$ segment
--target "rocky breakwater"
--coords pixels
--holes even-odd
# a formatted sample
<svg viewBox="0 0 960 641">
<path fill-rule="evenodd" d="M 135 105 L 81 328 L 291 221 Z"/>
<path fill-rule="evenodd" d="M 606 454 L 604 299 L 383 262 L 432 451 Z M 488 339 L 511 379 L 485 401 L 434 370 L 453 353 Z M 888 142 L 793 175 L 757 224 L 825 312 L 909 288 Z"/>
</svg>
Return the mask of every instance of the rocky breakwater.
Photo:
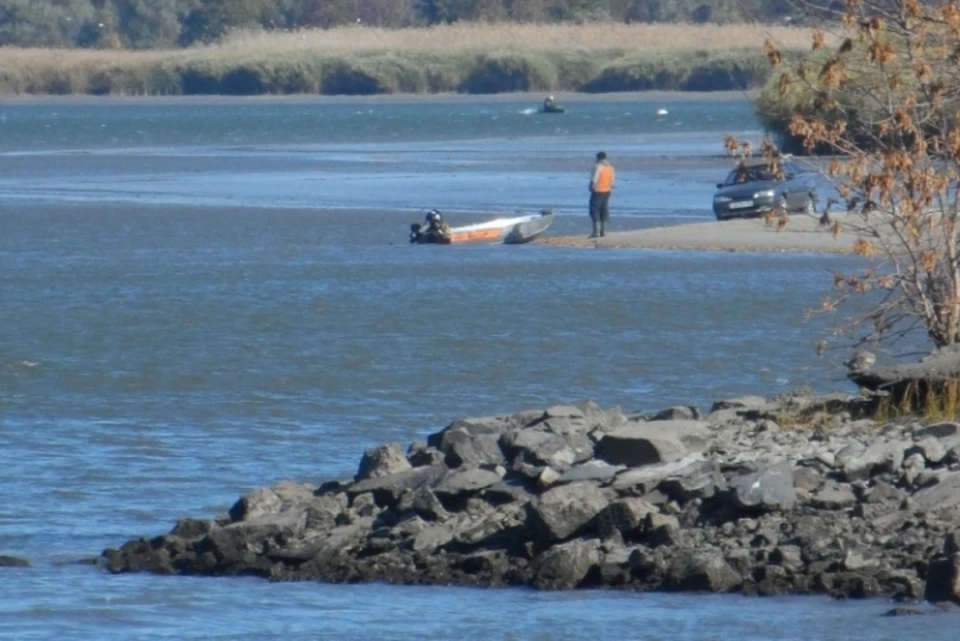
<svg viewBox="0 0 960 641">
<path fill-rule="evenodd" d="M 738 399 L 716 403 L 706 417 L 693 407 L 675 407 L 648 417 L 601 409 L 591 402 L 495 417 L 461 419 L 405 450 L 394 443 L 366 451 L 355 478 L 314 485 L 285 482 L 243 496 L 225 516 L 213 520 L 181 519 L 168 535 L 133 540 L 103 553 L 102 562 L 110 572 L 145 571 L 172 574 L 226 575 L 255 574 L 275 580 L 380 581 L 417 584 L 526 585 L 547 589 L 590 587 L 774 594 L 824 593 L 852 597 L 880 595 L 939 601 L 960 599 L 960 423 L 904 419 L 881 423 L 864 417 L 872 408 L 869 398 L 838 395 Z"/>
</svg>

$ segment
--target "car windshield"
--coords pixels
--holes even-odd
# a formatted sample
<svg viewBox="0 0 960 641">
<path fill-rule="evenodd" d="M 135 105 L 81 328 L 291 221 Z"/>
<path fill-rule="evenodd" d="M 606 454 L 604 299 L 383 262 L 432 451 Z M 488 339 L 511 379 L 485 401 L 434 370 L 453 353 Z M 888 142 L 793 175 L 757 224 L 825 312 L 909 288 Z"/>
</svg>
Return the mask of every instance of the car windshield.
<svg viewBox="0 0 960 641">
<path fill-rule="evenodd" d="M 770 181 L 775 179 L 773 174 L 763 166 L 742 166 L 734 169 L 730 173 L 723 184 L 726 186 L 745 183 L 763 181 Z"/>
</svg>

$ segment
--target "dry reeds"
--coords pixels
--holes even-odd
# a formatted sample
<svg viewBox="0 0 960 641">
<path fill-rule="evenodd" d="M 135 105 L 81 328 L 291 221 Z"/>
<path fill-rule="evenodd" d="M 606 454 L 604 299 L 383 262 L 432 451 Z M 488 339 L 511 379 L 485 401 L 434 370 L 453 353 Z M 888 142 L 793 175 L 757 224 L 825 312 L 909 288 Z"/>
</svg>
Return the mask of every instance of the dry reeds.
<svg viewBox="0 0 960 641">
<path fill-rule="evenodd" d="M 803 47 L 810 41 L 808 29 L 756 25 L 598 24 L 577 25 L 460 24 L 411 29 L 386 30 L 361 26 L 293 32 L 237 31 L 215 45 L 176 50 L 133 51 L 101 50 L 0 49 L 0 94 L 132 94 L 136 95 L 302 93 L 342 94 L 534 91 L 629 91 L 647 89 L 688 90 L 746 89 L 761 85 L 769 71 L 760 49 L 764 39 L 771 36 L 788 47 Z"/>
</svg>

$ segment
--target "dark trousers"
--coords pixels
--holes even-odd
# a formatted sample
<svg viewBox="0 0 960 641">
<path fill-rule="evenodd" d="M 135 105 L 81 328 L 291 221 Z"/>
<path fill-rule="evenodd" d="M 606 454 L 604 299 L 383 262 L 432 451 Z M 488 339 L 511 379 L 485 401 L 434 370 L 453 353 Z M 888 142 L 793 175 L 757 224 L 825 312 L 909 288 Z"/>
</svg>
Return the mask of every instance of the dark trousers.
<svg viewBox="0 0 960 641">
<path fill-rule="evenodd" d="M 609 221 L 609 206 L 610 192 L 592 192 L 590 196 L 589 207 L 589 212 L 591 219 L 595 222 L 603 222 L 605 223 Z"/>
</svg>

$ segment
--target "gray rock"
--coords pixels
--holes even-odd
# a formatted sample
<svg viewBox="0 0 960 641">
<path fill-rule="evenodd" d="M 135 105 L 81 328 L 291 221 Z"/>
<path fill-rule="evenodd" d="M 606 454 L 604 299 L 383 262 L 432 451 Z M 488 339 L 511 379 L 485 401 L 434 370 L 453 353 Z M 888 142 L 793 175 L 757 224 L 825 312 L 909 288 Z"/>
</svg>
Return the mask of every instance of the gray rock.
<svg viewBox="0 0 960 641">
<path fill-rule="evenodd" d="M 414 511 L 418 516 L 429 521 L 441 521 L 446 519 L 450 516 L 439 499 L 429 487 L 421 487 L 415 490 L 408 490 L 403 493 L 398 503 L 397 508 L 401 513 L 410 510 Z"/>
<path fill-rule="evenodd" d="M 673 461 L 682 458 L 689 452 L 699 452 L 704 450 L 711 436 L 708 424 L 701 421 L 675 420 L 650 422 L 630 422 L 605 435 L 597 445 L 597 456 L 613 464 L 621 464 L 631 467 L 640 467 L 646 465 Z"/>
<path fill-rule="evenodd" d="M 395 442 L 381 446 L 368 448 L 362 457 L 356 477 L 357 482 L 368 479 L 388 476 L 411 469 L 411 464 L 407 459 L 400 445 Z"/>
<path fill-rule="evenodd" d="M 505 533 L 519 531 L 525 531 L 527 526 L 526 522 L 527 512 L 525 506 L 517 504 L 509 504 L 498 508 L 491 508 L 482 513 L 473 515 L 455 529 L 454 540 L 462 546 L 472 546 L 503 547 L 497 543 L 509 538 Z"/>
<path fill-rule="evenodd" d="M 843 469 L 847 482 L 865 480 L 877 474 L 899 471 L 903 461 L 905 449 L 909 446 L 904 442 L 896 441 L 873 443 L 858 455 L 849 456 L 843 463 Z"/>
<path fill-rule="evenodd" d="M 557 471 L 548 466 L 543 468 L 537 478 L 537 485 L 541 491 L 545 490 L 555 485 L 560 480 L 560 476 Z"/>
<path fill-rule="evenodd" d="M 795 504 L 797 499 L 793 481 L 792 466 L 789 461 L 783 460 L 778 463 L 763 467 L 759 471 L 738 477 L 731 481 L 734 503 L 741 508 L 756 510 L 790 510 Z"/>
<path fill-rule="evenodd" d="M 814 497 L 811 502 L 817 508 L 829 510 L 843 510 L 852 507 L 856 502 L 856 497 L 851 487 L 847 485 L 841 485 L 834 482 L 830 482 L 823 487 Z"/>
<path fill-rule="evenodd" d="M 533 511 L 537 527 L 543 537 L 550 541 L 562 541 L 591 528 L 597 516 L 610 502 L 596 484 L 589 482 L 579 482 L 555 487 L 544 493 L 534 505 Z"/>
<path fill-rule="evenodd" d="M 575 465 L 563 473 L 558 480 L 562 483 L 566 483 L 587 480 L 594 480 L 603 483 L 611 480 L 620 472 L 627 468 L 621 465 L 612 465 L 600 460 L 592 460 L 581 464 Z"/>
<path fill-rule="evenodd" d="M 565 543 L 553 546 L 538 556 L 534 564 L 534 572 L 533 585 L 540 589 L 571 589 L 579 586 L 593 568 L 597 567 L 600 562 L 599 543 L 596 539 L 576 539 Z"/>
<path fill-rule="evenodd" d="M 921 453 L 917 452 L 906 457 L 903 464 L 903 479 L 908 485 L 913 485 L 924 472 L 926 468 L 926 460 Z"/>
<path fill-rule="evenodd" d="M 721 593 L 730 591 L 743 583 L 742 577 L 731 568 L 720 551 L 709 549 L 699 550 L 681 549 L 673 556 L 666 575 L 665 588 L 684 591 Z"/>
<path fill-rule="evenodd" d="M 721 410 L 731 409 L 736 410 L 760 410 L 768 405 L 767 399 L 759 396 L 745 396 L 736 398 L 718 401 L 714 402 L 709 413 L 711 413 Z"/>
<path fill-rule="evenodd" d="M 553 468 L 562 470 L 570 467 L 580 458 L 569 445 L 566 439 L 559 435 L 535 429 L 525 429 L 520 431 L 505 433 L 500 438 L 500 446 L 511 458 L 520 457 L 524 462 L 541 465 L 548 465 Z"/>
<path fill-rule="evenodd" d="M 397 503 L 401 494 L 407 490 L 415 490 L 424 486 L 430 486 L 439 480 L 447 471 L 446 466 L 435 466 L 419 467 L 388 476 L 371 478 L 360 481 L 349 487 L 347 492 L 352 497 L 368 492 L 372 493 L 378 505 L 393 506 Z"/>
<path fill-rule="evenodd" d="M 794 545 L 782 545 L 775 548 L 771 553 L 769 557 L 770 562 L 783 567 L 792 572 L 797 572 L 803 569 L 804 565 L 801 548 Z"/>
<path fill-rule="evenodd" d="M 283 508 L 283 501 L 271 488 L 261 488 L 251 492 L 240 499 L 230 508 L 229 513 L 231 520 L 235 522 L 257 519 L 262 517 L 280 512 Z"/>
<path fill-rule="evenodd" d="M 956 472 L 950 472 L 939 477 L 939 481 L 935 485 L 922 489 L 913 495 L 913 501 L 918 507 L 929 510 L 936 510 L 950 508 L 960 505 L 960 471 Z"/>
<path fill-rule="evenodd" d="M 678 474 L 698 462 L 703 462 L 702 454 L 695 453 L 676 461 L 662 464 L 628 469 L 618 474 L 613 483 L 613 488 L 619 492 L 629 492 L 642 495 L 653 491 L 665 479 Z"/>
<path fill-rule="evenodd" d="M 536 495 L 528 489 L 526 485 L 520 479 L 508 479 L 502 481 L 487 488 L 481 493 L 482 497 L 493 505 L 500 505 L 513 502 L 526 503 L 535 499 Z"/>
<path fill-rule="evenodd" d="M 947 449 L 939 439 L 933 436 L 927 436 L 916 442 L 916 447 L 920 454 L 922 454 L 925 460 L 934 465 L 938 465 L 943 461 L 947 454 Z"/>
<path fill-rule="evenodd" d="M 0 555 L 0 567 L 8 567 L 23 568 L 30 567 L 30 563 L 28 559 L 25 558 L 7 555 Z"/>
<path fill-rule="evenodd" d="M 695 406 L 674 406 L 660 411 L 650 418 L 651 421 L 678 420 L 700 420 L 702 417 L 699 408 Z"/>
<path fill-rule="evenodd" d="M 718 493 L 727 489 L 727 483 L 716 461 L 695 461 L 666 477 L 658 484 L 657 489 L 671 499 L 682 504 L 694 499 L 705 499 L 713 497 Z"/>
<path fill-rule="evenodd" d="M 464 425 L 458 425 L 444 432 L 439 448 L 445 457 L 445 462 L 450 468 L 461 467 L 474 467 L 482 465 L 494 465 L 503 464 L 505 460 L 499 444 L 500 435 L 485 433 L 473 434 Z"/>
<path fill-rule="evenodd" d="M 675 516 L 662 514 L 654 512 L 650 512 L 645 515 L 643 526 L 646 543 L 652 547 L 663 546 L 674 546 L 680 543 L 680 525 L 678 520 Z"/>
<path fill-rule="evenodd" d="M 824 478 L 820 473 L 815 470 L 805 466 L 801 466 L 794 469 L 793 475 L 794 477 L 794 486 L 796 490 L 811 493 L 819 491 L 824 486 Z"/>
<path fill-rule="evenodd" d="M 433 492 L 440 498 L 448 497 L 452 498 L 464 494 L 473 493 L 501 482 L 501 477 L 495 472 L 477 468 L 463 470 L 456 470 L 445 474 L 433 488 Z"/>
<path fill-rule="evenodd" d="M 960 437 L 960 423 L 950 421 L 946 421 L 919 427 L 914 430 L 914 436 L 917 440 L 921 440 L 927 437 L 931 437 L 940 439 L 952 437 Z"/>
<path fill-rule="evenodd" d="M 601 538 L 605 540 L 614 537 L 618 534 L 624 539 L 629 540 L 637 537 L 647 515 L 658 512 L 657 508 L 651 504 L 639 498 L 628 497 L 616 500 L 612 502 L 597 515 L 597 531 Z"/>
</svg>

